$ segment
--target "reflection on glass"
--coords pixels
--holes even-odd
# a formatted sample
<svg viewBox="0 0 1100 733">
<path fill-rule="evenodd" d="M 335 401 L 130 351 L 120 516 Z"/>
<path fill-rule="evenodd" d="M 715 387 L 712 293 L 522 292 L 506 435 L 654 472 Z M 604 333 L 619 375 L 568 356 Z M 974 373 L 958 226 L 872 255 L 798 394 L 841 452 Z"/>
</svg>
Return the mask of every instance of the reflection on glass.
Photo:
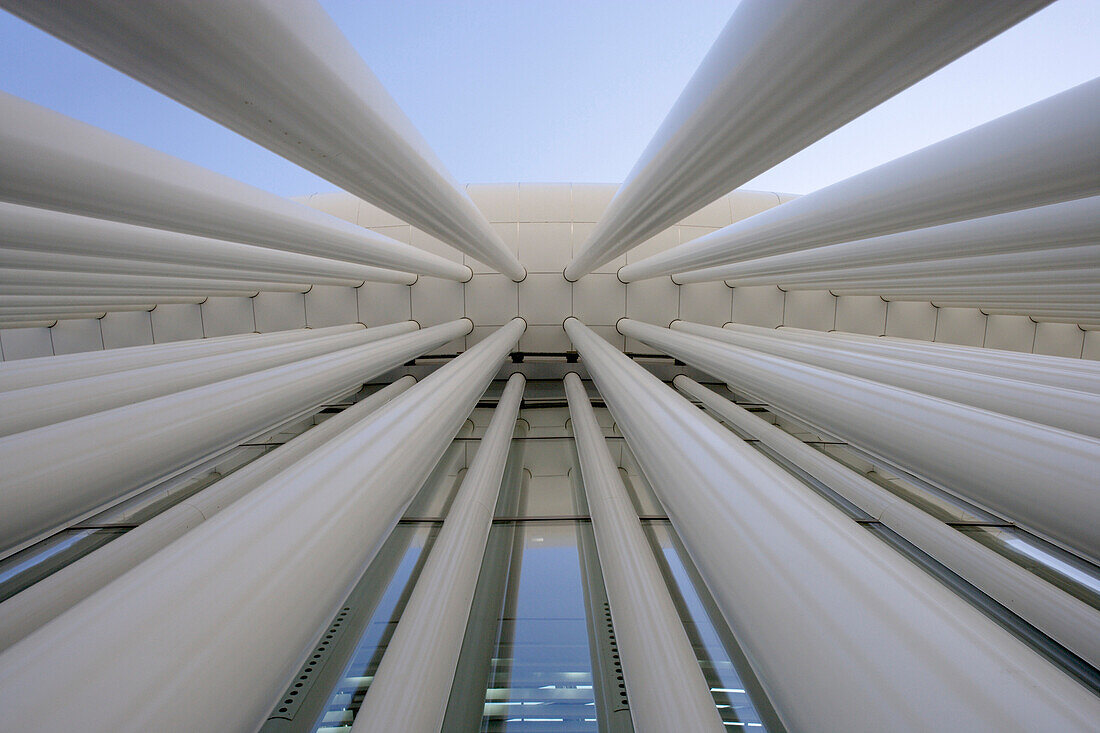
<svg viewBox="0 0 1100 733">
<path fill-rule="evenodd" d="M 499 625 L 496 646 L 493 654 L 481 728 L 486 733 L 501 731 L 597 731 L 592 673 L 576 525 L 572 522 L 535 522 L 514 528 L 521 553 L 519 574 L 510 578 L 507 598 Z M 509 531 L 506 525 L 497 525 L 493 532 Z"/>
<path fill-rule="evenodd" d="M 103 528 L 101 529 L 64 530 L 26 549 L 0 561 L 0 603 L 76 560 L 128 531 L 126 528 Z"/>
<path fill-rule="evenodd" d="M 765 730 L 764 723 L 726 645 L 732 640 L 723 641 L 721 631 L 729 632 L 722 619 L 712 619 L 673 538 L 671 526 L 667 521 L 654 521 L 644 523 L 679 611 L 722 719 L 728 729 Z M 739 651 L 734 651 L 735 656 L 741 659 Z"/>
<path fill-rule="evenodd" d="M 395 526 L 389 542 L 404 544 L 405 548 L 390 581 L 381 596 L 352 653 L 313 726 L 312 731 L 329 731 L 350 730 L 355 714 L 359 709 L 408 600 L 438 529 L 438 524 L 408 525 Z M 347 612 L 353 614 L 356 609 L 350 608 Z"/>
</svg>

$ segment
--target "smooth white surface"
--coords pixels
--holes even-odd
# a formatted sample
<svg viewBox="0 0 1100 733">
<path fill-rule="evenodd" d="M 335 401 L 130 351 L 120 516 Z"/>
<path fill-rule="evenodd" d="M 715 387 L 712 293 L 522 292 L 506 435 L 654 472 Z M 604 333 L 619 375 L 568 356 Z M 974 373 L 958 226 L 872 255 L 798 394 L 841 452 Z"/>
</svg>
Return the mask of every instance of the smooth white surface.
<svg viewBox="0 0 1100 733">
<path fill-rule="evenodd" d="M 125 494 L 142 483 L 182 467 L 226 445 L 239 442 L 264 427 L 287 418 L 470 331 L 470 322 L 462 320 L 289 364 L 0 438 L 0 463 L 6 468 L 0 476 L 0 548 L 9 548 Z"/>
<path fill-rule="evenodd" d="M 343 432 L 414 384 L 415 378 L 407 376 L 398 380 L 218 481 L 196 494 L 187 498 L 102 547 L 43 579 L 0 604 L 0 651 L 7 648 L 146 559 L 159 550 L 307 455 L 332 437 Z"/>
<path fill-rule="evenodd" d="M 862 268 L 886 264 L 920 262 L 986 255 L 1032 252 L 1040 253 L 1036 261 L 1042 262 L 1042 251 L 1093 244 L 1100 241 L 1100 197 L 1095 196 L 1082 199 L 848 242 L 677 274 L 672 278 L 679 283 L 686 283 L 724 280 L 733 284 L 755 281 L 782 285 L 780 278 L 799 283 L 799 276 L 831 270 L 846 271 L 850 268 Z"/>
<path fill-rule="evenodd" d="M 950 138 L 663 253 L 623 268 L 619 273 L 624 282 L 701 269 L 764 256 L 802 250 L 1097 195 L 1100 189 L 1100 81 L 1096 79 Z"/>
<path fill-rule="evenodd" d="M 0 200 L 32 206 L 311 255 L 463 281 L 470 277 L 468 268 L 266 192 L 0 92 L 0 116 L 6 123 L 0 127 Z"/>
<path fill-rule="evenodd" d="M 1100 441 L 1062 430 L 722 342 L 625 319 L 617 325 L 622 332 L 717 377 L 752 396 L 883 457 L 1094 559 L 1100 549 L 1100 502 L 1096 502 L 1096 476 L 1100 475 Z"/>
<path fill-rule="evenodd" d="M 575 372 L 564 379 L 570 417 L 612 619 L 635 730 L 639 733 L 660 733 L 664 731 L 725 731 L 694 651 L 639 520 L 599 426 L 583 384 Z"/>
<path fill-rule="evenodd" d="M 515 373 L 508 380 L 474 458 L 465 475 L 382 658 L 352 727 L 353 733 L 389 733 L 397 730 L 440 731 L 453 685 L 465 685 L 467 681 L 454 679 L 494 512 L 523 395 L 525 378 Z"/>
<path fill-rule="evenodd" d="M 119 371 L 172 363 L 188 359 L 240 351 L 258 347 L 290 343 L 301 340 L 351 332 L 363 328 L 362 324 L 350 324 L 322 329 L 305 329 L 265 334 L 252 333 L 187 341 L 168 344 L 158 344 L 11 361 L 0 363 L 0 391 L 32 387 L 74 379 L 92 377 Z"/>
<path fill-rule="evenodd" d="M 131 292 L 177 294 L 183 292 L 202 294 L 240 293 L 245 292 L 254 294 L 261 290 L 296 292 L 306 292 L 311 286 L 306 282 L 291 283 L 242 280 L 206 280 L 183 277 L 167 277 L 91 272 L 71 272 L 48 270 L 14 269 L 2 269 L 0 273 L 1 280 L 0 294 L 19 294 L 21 289 L 42 288 L 38 292 L 54 292 L 71 294 L 112 292 L 123 296 Z"/>
<path fill-rule="evenodd" d="M 439 161 L 412 124 L 318 3 L 308 0 L 242 0 L 226 3 L 165 2 L 137 6 L 115 0 L 82 0 L 74 3 L 22 2 L 5 4 L 12 12 L 184 104 L 488 264 L 518 281 L 524 278 L 524 268 Z"/>
<path fill-rule="evenodd" d="M 840 346 L 832 347 L 827 340 L 799 341 L 780 331 L 744 326 L 732 329 L 707 326 L 678 320 L 671 325 L 674 330 L 735 345 L 885 384 L 1090 436 L 1100 438 L 1100 395 L 1095 391 L 1081 391 L 958 369 L 909 361 L 881 354 L 855 353 Z"/>
<path fill-rule="evenodd" d="M 151 269 L 145 273 L 203 278 L 205 273 L 222 271 L 221 279 L 233 278 L 232 272 L 242 272 L 235 279 L 266 279 L 255 274 L 261 272 L 293 277 L 299 282 L 325 282 L 357 285 L 365 281 L 413 283 L 415 276 L 380 268 L 226 241 L 61 212 L 0 202 L 0 266 L 36 269 L 81 270 L 98 265 L 102 269 L 89 271 L 110 271 L 111 264 L 118 260 L 139 260 Z"/>
<path fill-rule="evenodd" d="M 1008 559 L 942 522 L 782 430 L 688 378 L 677 375 L 673 384 L 688 396 L 696 398 L 721 419 L 766 445 L 888 527 L 1040 630 L 1094 666 L 1100 666 L 1100 612 Z"/>
<path fill-rule="evenodd" d="M 44 385 L 0 392 L 0 436 L 5 436 L 217 382 L 373 342 L 418 330 L 418 325 L 411 320 L 388 325 L 307 339 L 297 343 L 284 343 L 186 360 L 178 363 L 162 364 Z"/>
<path fill-rule="evenodd" d="M 264 719 L 325 625 L 385 539 L 517 341 L 524 325 L 517 319 L 343 433 L 0 655 L 0 704 L 7 727 L 89 731 L 248 730 Z"/>
<path fill-rule="evenodd" d="M 1009 5 L 995 0 L 972 0 L 966 3 L 914 3 L 903 0 L 743 0 L 629 175 L 582 251 L 565 271 L 573 281 L 763 172 L 1048 4 L 1048 0 L 1030 0 Z"/>
<path fill-rule="evenodd" d="M 1028 730 L 1032 727 L 1087 731 L 1100 713 L 1099 700 L 908 560 L 884 549 L 880 541 L 574 319 L 565 326 L 625 438 L 726 618 L 735 632 L 788 730 L 925 731 L 945 724 L 971 731 Z M 669 331 L 677 339 L 697 338 Z"/>
</svg>

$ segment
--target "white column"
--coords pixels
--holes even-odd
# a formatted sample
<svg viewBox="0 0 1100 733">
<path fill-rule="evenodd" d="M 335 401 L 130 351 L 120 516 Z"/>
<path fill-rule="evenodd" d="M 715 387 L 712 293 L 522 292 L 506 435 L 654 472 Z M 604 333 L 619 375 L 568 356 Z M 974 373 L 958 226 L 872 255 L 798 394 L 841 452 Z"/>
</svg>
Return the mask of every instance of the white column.
<svg viewBox="0 0 1100 733">
<path fill-rule="evenodd" d="M 311 0 L 263 0 L 212 4 L 168 3 L 140 8 L 108 0 L 88 0 L 63 6 L 42 2 L 3 3 L 18 15 L 114 67 L 440 239 L 516 280 L 523 280 L 525 270 L 459 185 L 321 6 Z M 1045 3 L 1029 0 L 1025 9 L 1004 13 L 1011 21 L 997 24 L 997 31 Z"/>
<path fill-rule="evenodd" d="M 1092 665 L 1100 668 L 1100 612 L 1008 559 L 942 522 L 773 425 L 681 374 L 674 379 L 674 385 L 684 393 L 699 400 L 725 422 L 764 444 L 959 575 L 963 578 Z"/>
<path fill-rule="evenodd" d="M 1035 252 L 1094 244 L 1100 240 L 1100 196 L 1087 198 L 875 237 L 675 274 L 672 279 L 680 284 L 719 280 L 746 282 L 750 279 L 787 277 L 830 270 L 841 270 L 897 263 L 919 262 L 957 257 L 962 253 L 973 256 Z M 762 282 L 780 282 L 774 279 Z"/>
<path fill-rule="evenodd" d="M 463 281 L 473 276 L 470 268 L 192 164 L 0 92 L 0 194 L 4 201 L 253 245 Z"/>
<path fill-rule="evenodd" d="M 623 281 L 632 281 L 909 230 L 1097 195 L 1100 191 L 1100 81 L 1097 79 L 905 156 L 621 269 L 618 274 Z"/>
<path fill-rule="evenodd" d="M 465 684 L 454 678 L 486 545 L 523 394 L 525 378 L 517 373 L 510 377 L 475 456 L 468 469 L 397 626 L 355 720 L 352 732 L 440 731 L 453 684 Z"/>
<path fill-rule="evenodd" d="M 151 556 L 156 552 L 303 458 L 333 437 L 340 434 L 413 385 L 416 380 L 410 376 L 405 376 L 229 475 L 196 494 L 187 498 L 120 537 L 38 582 L 0 604 L 0 651 L 10 646 Z"/>
<path fill-rule="evenodd" d="M 952 344 L 839 332 L 822 332 L 790 327 L 771 329 L 729 322 L 723 328 L 736 332 L 761 335 L 773 334 L 777 338 L 803 343 L 818 344 L 831 349 L 842 349 L 850 353 L 889 357 L 906 361 L 1069 389 L 1100 394 L 1100 362 L 1082 359 L 1024 353 Z"/>
<path fill-rule="evenodd" d="M 128 405 L 330 353 L 352 348 L 418 330 L 416 321 L 405 321 L 369 329 L 362 329 L 305 340 L 297 343 L 262 346 L 245 351 L 208 356 L 170 364 L 164 364 L 15 390 L 0 392 L 0 437 Z"/>
<path fill-rule="evenodd" d="M 1100 440 L 1035 423 L 694 335 L 624 319 L 617 324 L 621 332 L 728 382 L 739 389 L 826 432 L 846 438 L 851 443 L 894 462 L 1085 555 L 1094 555 L 1100 546 L 1100 504 L 1096 500 L 1096 476 L 1100 474 Z"/>
<path fill-rule="evenodd" d="M 105 298 L 95 305 L 46 307 L 40 306 L 0 306 L 0 322 L 9 317 L 18 318 L 22 317 L 47 318 L 54 320 L 65 318 L 79 318 L 84 317 L 99 318 L 105 316 L 107 311 L 152 311 L 156 306 L 155 299 L 151 298 L 140 304 L 130 303 L 114 303 L 111 299 Z M 185 303 L 200 303 L 205 300 L 205 296 L 180 299 Z M 171 298 L 163 302 L 171 302 Z"/>
<path fill-rule="evenodd" d="M 0 655 L 0 704 L 8 727 L 65 730 L 239 730 L 257 727 L 317 641 L 319 634 L 387 536 L 521 335 L 525 323 L 517 318 L 356 425 L 340 434 L 84 601 Z M 179 659 L 193 658 L 198 649 L 202 664 L 180 665 Z M 61 699 L 55 694 L 59 686 L 67 691 Z"/>
<path fill-rule="evenodd" d="M 0 276 L 2 283 L 0 293 L 18 293 L 20 288 L 40 287 L 47 293 L 56 288 L 79 292 L 114 292 L 121 295 L 134 291 L 148 292 L 216 294 L 222 292 L 258 292 L 262 290 L 293 292 L 306 292 L 312 286 L 307 282 L 287 283 L 244 280 L 212 280 L 177 277 L 163 277 L 92 272 L 70 272 L 49 270 L 1 269 Z"/>
<path fill-rule="evenodd" d="M 699 336 L 877 382 L 1054 427 L 1100 438 L 1100 394 L 1044 385 L 1013 379 L 909 361 L 881 354 L 855 353 L 825 342 L 802 343 L 770 329 L 725 329 L 679 320 L 671 324 L 674 330 Z"/>
<path fill-rule="evenodd" d="M 172 363 L 182 360 L 235 352 L 263 346 L 292 343 L 297 341 L 356 331 L 364 328 L 361 323 L 316 329 L 296 329 L 263 334 L 254 333 L 96 351 L 0 362 L 0 392 L 89 377 L 125 370 Z"/>
<path fill-rule="evenodd" d="M 680 730 L 693 731 L 725 731 L 695 654 L 618 471 L 611 458 L 583 384 L 577 374 L 571 373 L 563 380 L 599 557 L 617 640 L 634 728 L 640 733 Z"/>
<path fill-rule="evenodd" d="M 929 730 L 951 720 L 951 725 L 966 730 L 1049 728 L 1086 731 L 1100 713 L 1100 700 L 911 562 L 894 551 L 574 319 L 564 326 L 729 624 L 735 630 L 786 727 L 792 730 Z"/>
<path fill-rule="evenodd" d="M 282 275 L 278 280 L 291 278 L 297 281 L 356 284 L 368 281 L 412 283 L 416 277 L 407 273 L 289 252 L 77 215 L 0 202 L 0 267 L 20 267 L 26 269 L 109 271 L 111 263 L 135 260 L 150 268 L 142 274 L 152 274 L 203 277 L 209 272 L 242 272 L 234 279 L 266 279 L 249 273 L 261 272 Z M 222 280 L 233 275 L 221 274 Z"/>
<path fill-rule="evenodd" d="M 892 286 L 925 287 L 932 289 L 939 287 L 1000 286 L 1012 293 L 1011 287 L 1041 284 L 1083 283 L 1096 284 L 1100 279 L 1100 244 L 1026 252 L 973 256 L 961 248 L 957 253 L 965 256 L 866 266 L 846 266 L 807 272 L 772 275 L 740 276 L 724 279 L 730 287 L 775 283 L 784 289 L 822 289 L 848 285 L 888 288 Z M 673 276 L 673 281 L 681 282 L 681 276 Z"/>
<path fill-rule="evenodd" d="M 225 445 L 240 442 L 265 428 L 469 332 L 472 324 L 466 319 L 254 373 L 0 438 L 0 462 L 6 469 L 0 476 L 0 534 L 8 549 L 129 493 L 150 480 L 184 468 Z"/>
<path fill-rule="evenodd" d="M 573 281 L 760 174 L 1046 5 L 1046 0 L 1007 4 L 984 0 L 965 4 L 945 3 L 932 6 L 895 0 L 748 0 L 740 4 L 636 164 L 580 254 L 571 263 L 565 274 Z"/>
</svg>

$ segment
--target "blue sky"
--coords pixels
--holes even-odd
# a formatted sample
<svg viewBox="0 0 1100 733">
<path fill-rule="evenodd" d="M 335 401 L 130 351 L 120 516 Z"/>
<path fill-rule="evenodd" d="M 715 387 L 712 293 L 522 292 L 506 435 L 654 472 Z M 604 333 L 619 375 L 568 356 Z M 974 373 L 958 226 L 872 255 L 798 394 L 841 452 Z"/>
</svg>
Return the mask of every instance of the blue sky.
<svg viewBox="0 0 1100 733">
<path fill-rule="evenodd" d="M 395 2 L 322 0 L 323 4 L 457 179 L 463 182 L 548 181 L 615 182 L 627 174 L 733 10 L 736 2 L 644 0 L 501 0 L 458 3 L 445 0 Z M 1061 0 L 744 186 L 804 194 L 947 137 L 1100 75 L 1100 0 Z M 0 89 L 284 196 L 331 190 L 335 187 L 0 10 Z"/>
</svg>

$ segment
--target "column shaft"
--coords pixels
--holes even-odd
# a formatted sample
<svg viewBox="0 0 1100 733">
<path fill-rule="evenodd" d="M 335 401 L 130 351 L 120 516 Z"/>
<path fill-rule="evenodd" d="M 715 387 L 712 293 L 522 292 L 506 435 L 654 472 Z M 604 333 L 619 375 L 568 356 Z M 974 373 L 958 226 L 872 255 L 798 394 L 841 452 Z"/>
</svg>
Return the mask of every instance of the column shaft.
<svg viewBox="0 0 1100 733">
<path fill-rule="evenodd" d="M 1100 711 L 1100 704 L 1093 695 L 931 577 L 861 527 L 572 318 L 564 326 L 729 624 L 736 632 L 785 725 L 791 730 L 928 730 L 948 721 L 967 730 L 1026 729 L 1031 726 L 1086 730 Z"/>
<path fill-rule="evenodd" d="M 7 726 L 98 731 L 133 730 L 238 730 L 256 727 L 305 658 L 324 642 L 317 637 L 381 545 L 521 335 L 525 324 L 517 318 L 356 425 L 334 438 L 0 655 L 0 702 Z M 67 695 L 58 700 L 54 685 L 63 685 Z M 198 659 L 198 663 L 180 666 L 180 659 Z"/>
<path fill-rule="evenodd" d="M 0 132 L 0 200 L 133 224 L 397 270 L 465 281 L 472 275 L 468 267 L 383 236 L 369 230 L 82 123 L 10 95 L 0 94 L 0 117 L 6 121 Z"/>
<path fill-rule="evenodd" d="M 718 377 L 753 396 L 822 430 L 848 439 L 853 444 L 910 469 L 924 477 L 1088 556 L 1100 549 L 1100 505 L 1095 500 L 1095 477 L 1100 474 L 1100 440 L 888 385 L 694 335 L 624 319 L 618 323 L 621 332 Z"/>
<path fill-rule="evenodd" d="M 614 465 L 581 380 L 574 372 L 565 377 L 565 386 L 584 486 L 592 519 L 596 543 L 622 663 L 633 725 L 639 733 L 677 730 L 708 731 L 725 730 L 692 647 L 618 471 Z"/>
<path fill-rule="evenodd" d="M 465 684 L 454 677 L 494 511 L 523 395 L 525 378 L 519 373 L 511 375 L 475 456 L 452 503 L 451 508 L 395 630 L 354 723 L 353 732 L 372 731 L 387 733 L 395 730 L 440 731 L 453 684 Z"/>
<path fill-rule="evenodd" d="M 141 9 L 108 0 L 91 0 L 61 5 L 39 2 L 7 3 L 12 12 L 146 84 L 438 238 L 519 281 L 526 272 L 475 205 L 445 169 L 418 131 L 317 2 L 264 0 L 194 6 L 187 3 L 167 3 Z M 1026 11 L 997 14 L 1017 19 L 1042 3 L 1029 0 Z"/>
<path fill-rule="evenodd" d="M 1100 191 L 1100 115 L 1100 79 L 1096 79 L 905 156 L 621 269 L 620 279 L 631 281 L 845 242 L 1097 195 Z"/>
<path fill-rule="evenodd" d="M 240 442 L 266 428 L 469 332 L 470 322 L 463 320 L 324 355 L 0 438 L 0 461 L 6 468 L 0 479 L 0 533 L 3 548 L 10 548 L 132 491 L 148 481 L 186 467 L 225 445 Z"/>
</svg>

